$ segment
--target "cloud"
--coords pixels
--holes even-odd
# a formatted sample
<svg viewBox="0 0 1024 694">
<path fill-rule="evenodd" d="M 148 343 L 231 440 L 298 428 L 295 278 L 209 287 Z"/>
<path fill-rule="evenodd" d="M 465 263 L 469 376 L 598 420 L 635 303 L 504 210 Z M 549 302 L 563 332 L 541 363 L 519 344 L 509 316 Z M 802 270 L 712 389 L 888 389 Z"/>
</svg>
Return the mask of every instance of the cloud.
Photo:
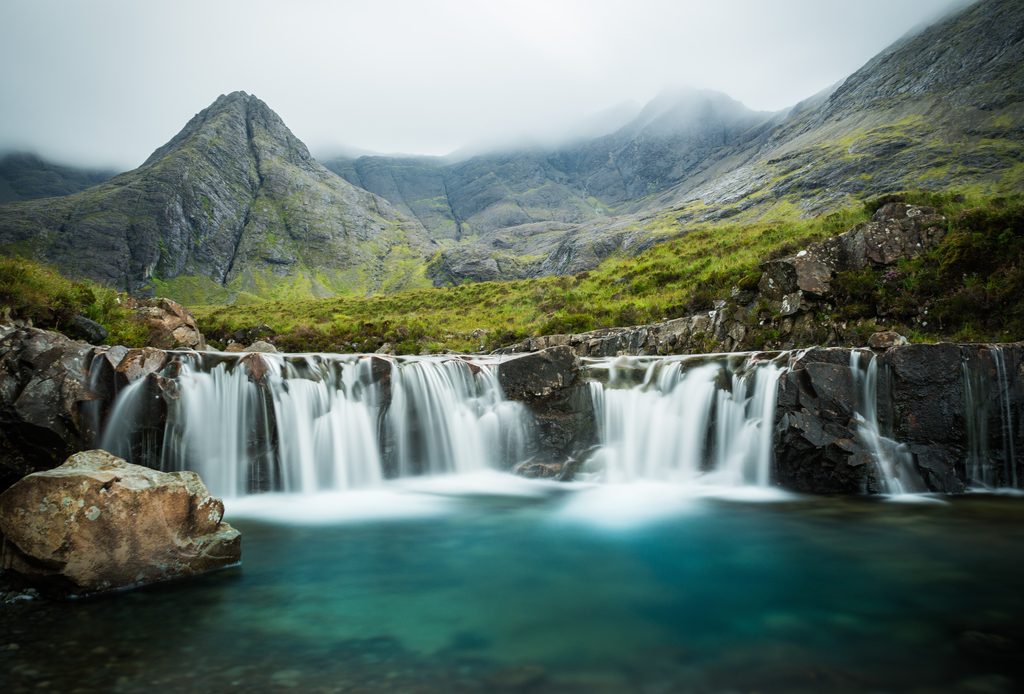
<svg viewBox="0 0 1024 694">
<path fill-rule="evenodd" d="M 586 2 L 579 0 L 351 2 L 246 0 L 139 2 L 132 0 L 5 0 L 0 9 L 0 92 L 5 103 L 0 148 L 29 148 L 57 161 L 124 168 L 136 166 L 221 93 L 242 89 L 263 98 L 316 153 L 348 146 L 374 151 L 440 154 L 482 142 L 532 136 L 542 140 L 619 104 L 646 102 L 663 89 L 685 85 L 724 91 L 754 109 L 779 110 L 845 77 L 906 31 L 964 1 L 960 0 L 863 0 L 856 2 L 811 0 L 684 2 L 668 0 Z"/>
</svg>

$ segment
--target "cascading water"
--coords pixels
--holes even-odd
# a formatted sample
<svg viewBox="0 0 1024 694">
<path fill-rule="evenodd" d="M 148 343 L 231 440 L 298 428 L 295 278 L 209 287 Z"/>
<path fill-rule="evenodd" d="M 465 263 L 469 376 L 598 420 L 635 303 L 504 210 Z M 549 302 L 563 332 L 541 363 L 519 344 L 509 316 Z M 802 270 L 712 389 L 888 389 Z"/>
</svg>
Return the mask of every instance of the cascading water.
<svg viewBox="0 0 1024 694">
<path fill-rule="evenodd" d="M 878 394 L 878 365 L 876 356 L 872 353 L 864 367 L 861 352 L 854 350 L 850 352 L 850 369 L 853 381 L 856 406 L 854 415 L 857 421 L 857 433 L 865 447 L 869 450 L 884 493 L 893 495 L 922 492 L 928 489 L 914 468 L 912 455 L 906 446 L 882 434 L 879 423 L 877 406 Z"/>
<path fill-rule="evenodd" d="M 1015 436 L 1011 403 L 1010 386 L 1003 349 L 999 346 L 994 345 L 989 349 L 995 363 L 1000 405 L 1000 424 L 1006 472 L 1006 482 L 1013 488 L 1018 488 L 1017 462 L 1016 464 Z"/>
<path fill-rule="evenodd" d="M 678 482 L 702 481 L 732 486 L 744 485 L 767 486 L 771 483 L 772 441 L 778 379 L 783 370 L 774 361 L 746 359 L 735 365 L 737 357 L 725 358 L 656 359 L 652 360 L 619 358 L 592 363 L 591 370 L 607 370 L 607 384 L 592 383 L 591 390 L 601 447 L 594 456 L 594 464 L 602 465 L 607 481 L 656 480 Z M 630 376 L 644 367 L 644 376 L 637 384 Z"/>
<path fill-rule="evenodd" d="M 1017 488 L 1019 484 L 1016 456 L 1015 435 L 1013 420 L 1011 387 L 1003 349 L 997 345 L 991 345 L 982 355 L 987 354 L 990 361 L 990 367 L 983 356 L 963 360 L 962 366 L 964 389 L 964 414 L 967 449 L 965 472 L 971 483 L 981 487 L 991 488 L 999 486 Z M 999 411 L 997 421 L 999 434 L 997 442 L 990 440 L 993 399 L 998 401 Z M 998 453 L 1001 458 L 1001 467 L 998 457 L 992 454 Z"/>
<path fill-rule="evenodd" d="M 177 373 L 163 378 L 172 382 L 175 395 L 169 399 L 159 461 L 163 470 L 196 470 L 215 494 L 236 496 L 263 489 L 305 493 L 373 486 L 390 472 L 392 476 L 466 471 L 510 466 L 527 456 L 530 421 L 522 404 L 504 400 L 492 363 L 449 358 L 404 358 L 391 362 L 386 380 L 374 371 L 374 360 L 386 364 L 381 358 L 362 355 L 254 355 L 241 359 L 219 354 L 176 354 Z M 150 379 L 140 379 L 123 390 L 115 403 L 101 444 L 110 451 L 140 463 L 137 437 L 141 427 L 143 403 L 151 399 Z M 257 374 L 243 359 L 260 359 Z"/>
</svg>

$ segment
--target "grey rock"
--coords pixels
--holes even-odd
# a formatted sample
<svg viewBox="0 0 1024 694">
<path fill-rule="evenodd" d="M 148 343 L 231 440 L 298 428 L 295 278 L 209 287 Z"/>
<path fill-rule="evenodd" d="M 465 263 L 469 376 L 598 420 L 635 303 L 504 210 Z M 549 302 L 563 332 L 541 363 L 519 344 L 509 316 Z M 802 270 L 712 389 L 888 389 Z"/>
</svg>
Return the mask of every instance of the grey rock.
<svg viewBox="0 0 1024 694">
<path fill-rule="evenodd" d="M 75 315 L 64 328 L 64 332 L 71 337 L 76 339 L 80 339 L 93 344 L 102 344 L 106 339 L 109 333 L 105 327 L 98 323 L 84 316 Z"/>
</svg>

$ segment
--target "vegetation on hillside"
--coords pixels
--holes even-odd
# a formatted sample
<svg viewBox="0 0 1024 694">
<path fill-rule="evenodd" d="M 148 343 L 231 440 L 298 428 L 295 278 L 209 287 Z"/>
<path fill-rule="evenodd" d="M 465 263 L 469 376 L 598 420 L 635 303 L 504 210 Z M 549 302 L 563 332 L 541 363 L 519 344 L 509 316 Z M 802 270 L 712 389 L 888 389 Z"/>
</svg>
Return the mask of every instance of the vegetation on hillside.
<svg viewBox="0 0 1024 694">
<path fill-rule="evenodd" d="M 5 318 L 31 321 L 34 326 L 60 331 L 64 331 L 74 316 L 84 316 L 101 324 L 109 331 L 107 343 L 131 346 L 143 346 L 148 338 L 148 330 L 141 322 L 134 320 L 131 312 L 123 304 L 121 295 L 114 290 L 88 281 L 76 281 L 65 278 L 52 268 L 27 259 L 15 257 L 0 257 L 0 304 Z"/>
<path fill-rule="evenodd" d="M 1014 341 L 1024 339 L 1024 195 L 972 200 L 950 194 L 917 195 L 938 208 L 949 217 L 949 232 L 937 248 L 917 258 L 902 261 L 885 270 L 869 269 L 838 274 L 835 283 L 839 300 L 834 317 L 840 320 L 862 320 L 865 332 L 874 329 L 879 318 L 900 327 L 912 337 L 923 340 L 945 338 L 960 341 Z"/>
<path fill-rule="evenodd" d="M 570 276 L 503 282 L 489 282 L 363 298 L 343 297 L 317 300 L 263 303 L 244 306 L 197 307 L 195 313 L 207 337 L 226 343 L 236 330 L 265 325 L 277 334 L 275 341 L 280 348 L 297 351 L 374 351 L 387 344 L 398 353 L 489 350 L 535 335 L 586 331 L 597 328 L 634 325 L 683 316 L 712 307 L 716 300 L 728 298 L 733 288 L 753 289 L 760 276 L 759 263 L 791 253 L 814 241 L 837 234 L 866 219 L 885 200 L 877 198 L 857 207 L 813 219 L 743 224 L 706 224 L 634 257 L 613 257 L 592 271 Z M 950 219 L 951 232 L 938 249 L 924 257 L 899 264 L 883 273 L 870 270 L 838 278 L 843 297 L 830 319 L 862 322 L 870 329 L 878 316 L 886 316 L 886 328 L 901 327 L 918 338 L 1004 339 L 1024 337 L 1019 298 L 1024 295 L 1022 196 L 999 198 L 913 192 L 900 197 L 910 202 L 934 205 Z M 931 305 L 933 320 L 917 321 L 917 307 Z M 675 222 L 668 215 L 656 221 L 661 227 Z"/>
</svg>

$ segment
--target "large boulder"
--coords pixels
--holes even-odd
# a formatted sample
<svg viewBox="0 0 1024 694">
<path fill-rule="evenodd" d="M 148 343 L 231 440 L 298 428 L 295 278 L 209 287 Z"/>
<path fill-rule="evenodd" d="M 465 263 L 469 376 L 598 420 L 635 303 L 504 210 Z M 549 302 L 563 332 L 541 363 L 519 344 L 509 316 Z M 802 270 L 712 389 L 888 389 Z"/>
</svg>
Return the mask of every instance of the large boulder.
<svg viewBox="0 0 1024 694">
<path fill-rule="evenodd" d="M 99 449 L 75 454 L 58 468 L 29 475 L 0 495 L 0 532 L 4 537 L 2 566 L 69 595 L 78 596 L 122 589 L 199 574 L 237 564 L 240 560 L 240 533 L 222 520 L 224 504 L 212 496 L 194 472 L 165 473 L 134 465 Z"/>
<path fill-rule="evenodd" d="M 206 349 L 206 342 L 191 313 L 175 301 L 165 298 L 146 299 L 130 298 L 130 305 L 139 319 L 146 325 L 150 332 L 147 346 L 163 349 L 189 349 L 202 350 Z"/>
</svg>

